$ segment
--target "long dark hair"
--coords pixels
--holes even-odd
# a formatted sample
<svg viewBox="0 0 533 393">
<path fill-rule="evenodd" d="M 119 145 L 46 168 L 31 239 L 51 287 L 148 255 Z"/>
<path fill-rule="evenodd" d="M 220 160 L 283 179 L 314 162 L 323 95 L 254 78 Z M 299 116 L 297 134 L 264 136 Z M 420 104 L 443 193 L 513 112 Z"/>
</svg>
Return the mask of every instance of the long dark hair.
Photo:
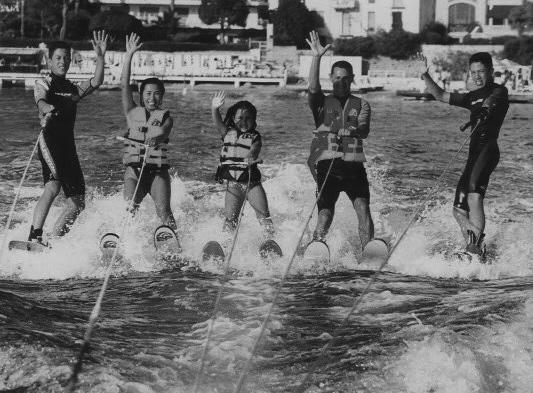
<svg viewBox="0 0 533 393">
<path fill-rule="evenodd" d="M 255 129 L 257 125 L 256 123 L 257 109 L 253 104 L 248 101 L 239 101 L 232 106 L 227 110 L 224 122 L 227 128 L 236 128 L 234 121 L 235 113 L 240 109 L 249 111 L 253 117 L 254 121 L 253 129 Z"/>
<path fill-rule="evenodd" d="M 143 108 L 145 106 L 142 98 L 143 92 L 147 84 L 152 84 L 156 85 L 161 92 L 162 95 L 164 95 L 165 91 L 164 83 L 158 78 L 154 77 L 152 77 L 143 80 L 140 85 L 139 91 L 140 97 L 140 103 Z"/>
</svg>

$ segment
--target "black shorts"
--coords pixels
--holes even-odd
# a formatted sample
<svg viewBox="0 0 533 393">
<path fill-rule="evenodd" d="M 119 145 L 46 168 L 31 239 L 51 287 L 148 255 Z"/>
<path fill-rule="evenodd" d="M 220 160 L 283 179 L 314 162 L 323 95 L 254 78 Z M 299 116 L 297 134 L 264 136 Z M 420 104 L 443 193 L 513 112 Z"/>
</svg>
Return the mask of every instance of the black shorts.
<svg viewBox="0 0 533 393">
<path fill-rule="evenodd" d="M 326 209 L 334 209 L 337 200 L 341 192 L 344 191 L 352 202 L 357 198 L 370 198 L 369 185 L 365 168 L 362 162 L 346 162 L 339 158 L 335 158 L 333 164 L 332 169 L 326 181 L 317 205 L 319 210 Z M 320 191 L 331 163 L 331 160 L 322 160 L 317 163 L 317 182 L 318 190 Z"/>
<path fill-rule="evenodd" d="M 79 196 L 85 195 L 85 185 L 83 173 L 81 167 L 75 148 L 51 148 L 50 144 L 47 144 L 45 138 L 40 138 L 39 143 L 38 156 L 42 166 L 43 181 L 45 185 L 50 181 L 59 181 L 64 193 L 66 197 Z"/>
<path fill-rule="evenodd" d="M 500 155 L 499 149 L 496 140 L 491 140 L 478 151 L 473 151 L 469 152 L 467 163 L 457 186 L 454 203 L 454 206 L 465 211 L 469 211 L 467 198 L 469 193 L 478 193 L 484 198 L 488 185 L 490 176 L 496 167 L 499 161 Z"/>
</svg>

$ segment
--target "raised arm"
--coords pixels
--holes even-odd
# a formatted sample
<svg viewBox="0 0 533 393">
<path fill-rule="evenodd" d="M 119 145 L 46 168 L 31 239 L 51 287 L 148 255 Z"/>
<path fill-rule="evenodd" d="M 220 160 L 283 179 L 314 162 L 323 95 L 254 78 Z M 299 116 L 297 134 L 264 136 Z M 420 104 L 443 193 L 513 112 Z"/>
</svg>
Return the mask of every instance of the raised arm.
<svg viewBox="0 0 533 393">
<path fill-rule="evenodd" d="M 134 53 L 142 47 L 142 43 L 140 43 L 140 38 L 134 32 L 130 36 L 126 36 L 126 52 L 124 56 L 123 68 L 122 70 L 121 81 L 122 101 L 124 113 L 127 115 L 131 109 L 132 109 L 136 106 L 133 98 L 132 91 L 130 85 L 131 67 L 131 63 Z"/>
<path fill-rule="evenodd" d="M 220 133 L 224 137 L 227 131 L 226 125 L 224 123 L 222 117 L 220 113 L 219 108 L 223 106 L 225 99 L 225 92 L 219 91 L 213 96 L 212 101 L 211 107 L 212 119 L 215 126 Z"/>
<path fill-rule="evenodd" d="M 91 41 L 93 48 L 96 55 L 96 67 L 94 76 L 91 80 L 91 85 L 94 89 L 98 87 L 103 83 L 104 75 L 104 71 L 105 55 L 107 47 L 108 35 L 103 31 L 93 31 L 93 38 Z"/>
<path fill-rule="evenodd" d="M 312 59 L 309 76 L 309 93 L 317 93 L 321 91 L 320 80 L 320 62 L 322 57 L 331 46 L 331 44 L 326 45 L 325 47 L 320 44 L 318 33 L 316 31 L 312 31 L 309 35 L 309 39 L 306 40 L 312 52 Z"/>
<path fill-rule="evenodd" d="M 418 53 L 416 57 L 416 65 L 419 73 L 421 77 L 424 81 L 428 92 L 434 96 L 436 100 L 446 103 L 449 103 L 450 99 L 450 93 L 444 90 L 433 80 L 428 71 L 429 69 L 427 62 L 427 58 L 422 54 Z"/>
</svg>

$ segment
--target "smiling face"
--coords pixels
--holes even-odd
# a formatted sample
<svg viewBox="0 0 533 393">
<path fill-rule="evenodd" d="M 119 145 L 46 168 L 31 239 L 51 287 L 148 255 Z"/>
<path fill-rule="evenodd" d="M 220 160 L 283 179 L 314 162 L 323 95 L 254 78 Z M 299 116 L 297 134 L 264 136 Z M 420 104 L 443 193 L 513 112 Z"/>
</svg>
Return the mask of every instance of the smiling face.
<svg viewBox="0 0 533 393">
<path fill-rule="evenodd" d="M 474 84 L 478 89 L 485 87 L 488 82 L 492 79 L 492 75 L 493 71 L 492 68 L 487 68 L 487 66 L 480 62 L 474 62 L 470 64 L 470 75 Z"/>
<path fill-rule="evenodd" d="M 157 84 L 152 84 L 148 83 L 144 88 L 142 92 L 142 100 L 146 109 L 150 111 L 157 109 L 161 106 L 163 99 L 163 93 Z"/>
<path fill-rule="evenodd" d="M 334 67 L 332 72 L 330 75 L 330 79 L 333 85 L 333 94 L 337 97 L 347 97 L 350 93 L 350 89 L 354 79 L 354 76 L 349 73 L 345 68 L 338 67 Z"/>
<path fill-rule="evenodd" d="M 233 118 L 235 126 L 237 127 L 240 132 L 244 132 L 249 131 L 253 129 L 255 125 L 255 119 L 253 115 L 249 110 L 240 108 L 236 110 L 234 118 Z"/>
<path fill-rule="evenodd" d="M 52 57 L 49 60 L 49 67 L 52 73 L 56 75 L 64 77 L 67 73 L 70 65 L 71 59 L 70 50 L 63 48 L 58 48 L 54 50 Z"/>
</svg>

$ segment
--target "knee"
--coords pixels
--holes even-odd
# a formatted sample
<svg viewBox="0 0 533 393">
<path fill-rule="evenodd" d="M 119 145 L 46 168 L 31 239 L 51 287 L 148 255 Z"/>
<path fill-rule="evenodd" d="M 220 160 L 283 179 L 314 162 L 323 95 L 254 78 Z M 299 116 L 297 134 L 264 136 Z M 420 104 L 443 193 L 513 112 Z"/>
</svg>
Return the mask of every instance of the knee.
<svg viewBox="0 0 533 393">
<path fill-rule="evenodd" d="M 44 194 L 52 198 L 54 198 L 60 193 L 61 187 L 59 183 L 57 182 L 48 182 L 45 187 Z"/>
<path fill-rule="evenodd" d="M 85 209 L 85 198 L 81 196 L 80 197 L 76 197 L 68 198 L 67 201 L 67 208 L 73 212 L 78 212 L 78 213 Z"/>
<path fill-rule="evenodd" d="M 357 213 L 359 217 L 364 218 L 368 218 L 370 217 L 370 213 L 369 200 L 366 198 L 355 198 L 353 202 L 353 206 Z"/>
</svg>

